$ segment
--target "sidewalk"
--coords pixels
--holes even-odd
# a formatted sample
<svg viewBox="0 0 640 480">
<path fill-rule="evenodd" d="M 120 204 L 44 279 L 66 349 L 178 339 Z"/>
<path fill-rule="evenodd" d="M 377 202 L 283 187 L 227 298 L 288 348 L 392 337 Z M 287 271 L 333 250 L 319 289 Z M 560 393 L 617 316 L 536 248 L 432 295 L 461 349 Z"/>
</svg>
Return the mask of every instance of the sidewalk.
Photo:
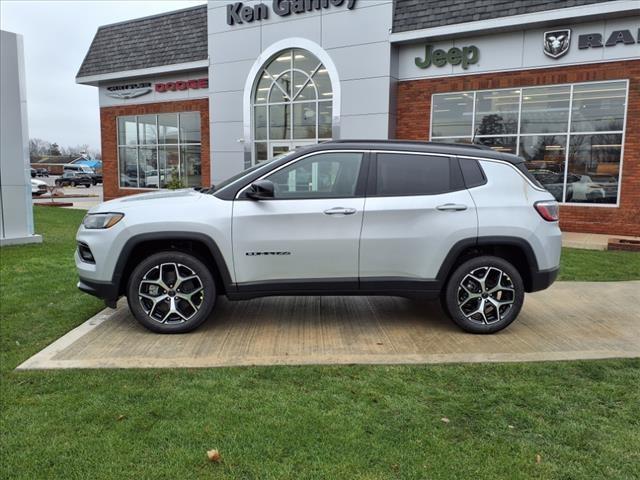
<svg viewBox="0 0 640 480">
<path fill-rule="evenodd" d="M 621 239 L 640 241 L 640 237 L 612 235 L 597 234 L 570 232 L 562 232 L 563 240 L 563 246 L 565 247 L 595 250 L 607 250 L 608 241 L 612 238 Z"/>
</svg>

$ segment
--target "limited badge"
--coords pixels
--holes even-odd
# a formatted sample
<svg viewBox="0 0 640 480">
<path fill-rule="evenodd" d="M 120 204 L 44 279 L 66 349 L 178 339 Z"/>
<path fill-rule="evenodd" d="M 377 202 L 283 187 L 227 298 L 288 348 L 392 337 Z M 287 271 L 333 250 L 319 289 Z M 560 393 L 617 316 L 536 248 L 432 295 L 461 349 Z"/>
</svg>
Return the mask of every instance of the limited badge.
<svg viewBox="0 0 640 480">
<path fill-rule="evenodd" d="M 547 32 L 544 33 L 544 53 L 550 57 L 556 59 L 564 55 L 568 52 L 570 44 L 571 33 L 571 29 L 564 29 L 560 30 L 556 30 Z"/>
</svg>

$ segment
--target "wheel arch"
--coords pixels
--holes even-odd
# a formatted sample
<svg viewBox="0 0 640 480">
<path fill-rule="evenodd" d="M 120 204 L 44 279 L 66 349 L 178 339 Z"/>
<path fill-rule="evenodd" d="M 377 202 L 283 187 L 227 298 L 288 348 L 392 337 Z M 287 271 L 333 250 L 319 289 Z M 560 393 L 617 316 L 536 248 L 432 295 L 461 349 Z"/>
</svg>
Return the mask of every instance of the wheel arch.
<svg viewBox="0 0 640 480">
<path fill-rule="evenodd" d="M 534 278 L 538 270 L 538 265 L 533 248 L 527 240 L 518 237 L 500 236 L 486 236 L 472 239 L 465 239 L 458 242 L 452 247 L 440 268 L 437 277 L 444 289 L 450 276 L 458 266 L 468 259 L 482 255 L 491 255 L 502 258 L 510 262 L 517 269 L 521 276 L 525 287 L 525 292 L 535 291 Z"/>
<path fill-rule="evenodd" d="M 125 293 L 127 282 L 132 271 L 139 262 L 150 255 L 159 251 L 174 250 L 195 255 L 203 261 L 210 267 L 219 292 L 223 294 L 233 290 L 233 285 L 227 264 L 219 248 L 214 240 L 205 234 L 194 232 L 168 231 L 164 232 L 140 234 L 130 238 L 125 244 L 120 253 L 113 274 L 113 281 L 117 286 L 119 295 Z"/>
</svg>

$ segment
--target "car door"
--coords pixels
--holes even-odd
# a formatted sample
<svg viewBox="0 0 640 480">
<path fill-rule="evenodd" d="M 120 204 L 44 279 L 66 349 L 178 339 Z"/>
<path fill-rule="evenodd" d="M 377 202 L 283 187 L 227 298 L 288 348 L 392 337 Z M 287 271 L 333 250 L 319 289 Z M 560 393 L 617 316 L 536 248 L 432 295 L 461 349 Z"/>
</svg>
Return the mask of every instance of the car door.
<svg viewBox="0 0 640 480">
<path fill-rule="evenodd" d="M 243 189 L 234 201 L 232 233 L 235 276 L 239 285 L 258 282 L 269 282 L 275 289 L 278 284 L 313 283 L 341 282 L 344 287 L 357 287 L 358 267 L 358 244 L 363 215 L 366 167 L 366 153 L 358 151 L 328 151 L 313 153 L 299 158 L 262 177 L 275 185 L 274 198 L 258 201 L 247 198 Z"/>
<path fill-rule="evenodd" d="M 381 284 L 435 280 L 439 269 L 450 250 L 459 240 L 476 239 L 478 225 L 475 205 L 469 192 L 465 189 L 457 159 L 442 155 L 410 153 L 378 152 L 372 162 L 361 238 L 360 261 L 360 279 L 363 288 L 373 288 Z"/>
</svg>

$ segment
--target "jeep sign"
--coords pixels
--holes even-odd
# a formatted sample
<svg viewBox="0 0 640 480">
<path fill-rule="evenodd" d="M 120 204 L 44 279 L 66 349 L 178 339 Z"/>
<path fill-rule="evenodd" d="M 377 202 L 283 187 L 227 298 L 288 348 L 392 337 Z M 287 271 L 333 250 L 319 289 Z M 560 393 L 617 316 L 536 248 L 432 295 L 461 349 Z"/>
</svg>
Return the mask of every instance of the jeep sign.
<svg viewBox="0 0 640 480">
<path fill-rule="evenodd" d="M 415 63 L 419 68 L 425 69 L 433 65 L 437 67 L 443 67 L 448 63 L 452 65 L 461 65 L 463 69 L 467 69 L 468 65 L 477 63 L 479 58 L 479 49 L 475 46 L 468 46 L 461 48 L 453 47 L 446 51 L 438 49 L 432 52 L 432 45 L 425 45 L 425 55 L 424 60 L 416 56 Z"/>
</svg>

